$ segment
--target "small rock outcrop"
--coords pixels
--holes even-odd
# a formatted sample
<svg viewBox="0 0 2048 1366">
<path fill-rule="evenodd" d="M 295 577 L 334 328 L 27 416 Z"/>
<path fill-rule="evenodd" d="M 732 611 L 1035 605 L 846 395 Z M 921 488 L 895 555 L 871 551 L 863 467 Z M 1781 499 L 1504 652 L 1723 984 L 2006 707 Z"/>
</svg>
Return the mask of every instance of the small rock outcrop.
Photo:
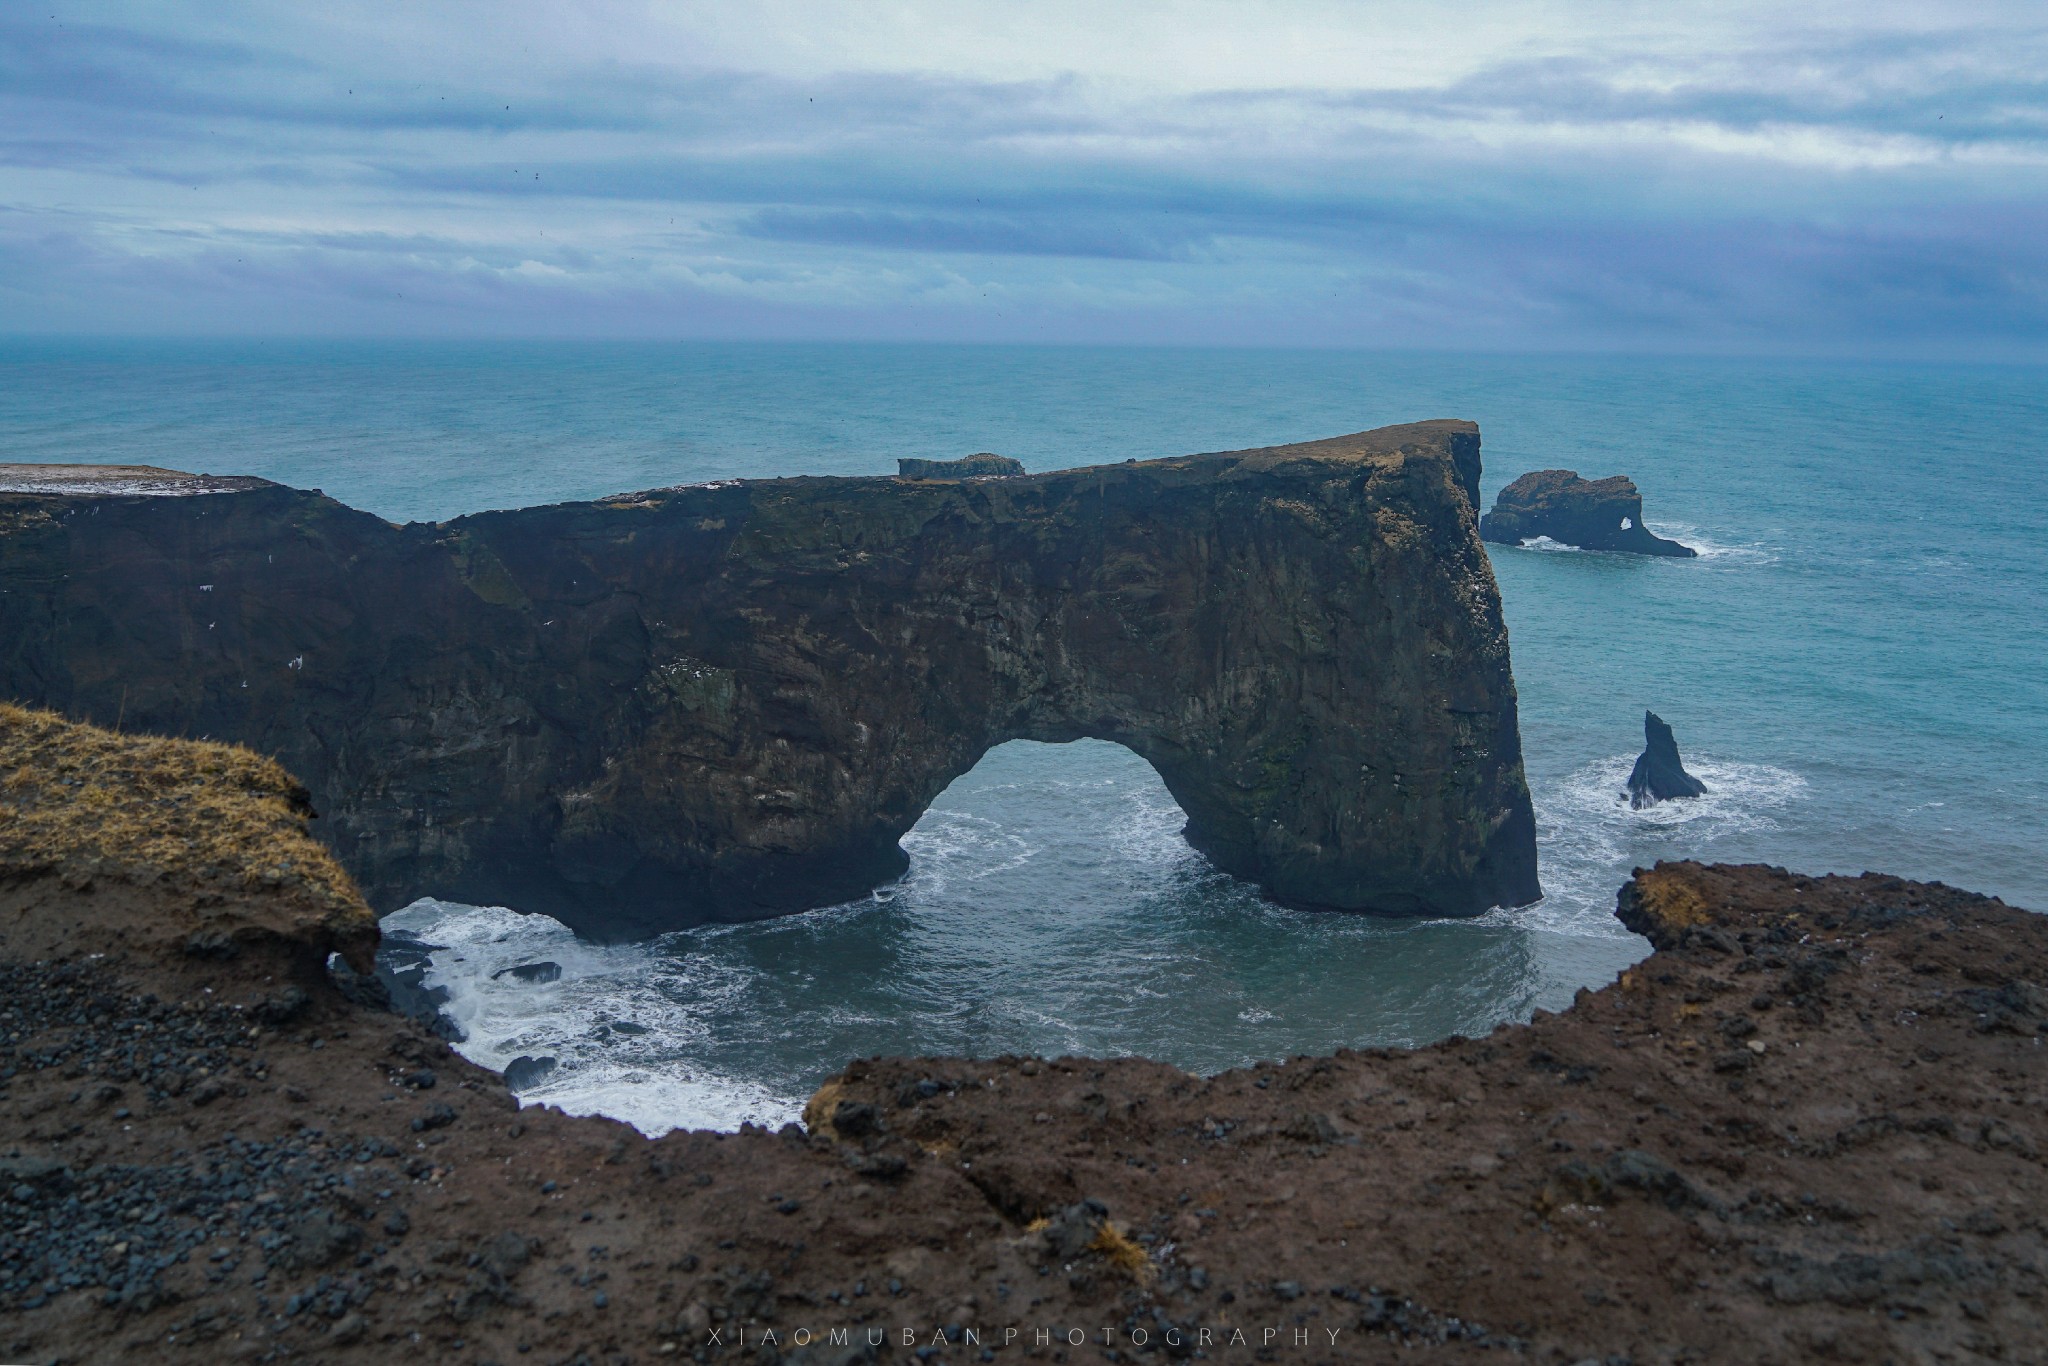
<svg viewBox="0 0 2048 1366">
<path fill-rule="evenodd" d="M 899 459 L 899 479 L 938 479 L 942 480 L 987 477 L 1021 476 L 1026 473 L 1024 466 L 1015 458 L 988 452 L 982 452 L 949 461 L 908 458 Z"/>
<path fill-rule="evenodd" d="M 1217 865 L 1297 905 L 1399 914 L 1474 915 L 1540 895 L 1508 647 L 1496 583 L 1475 531 L 1480 435 L 1471 422 L 1433 421 L 1296 445 L 985 479 L 815 478 L 728 481 L 399 527 L 320 495 L 258 481 L 198 497 L 145 496 L 122 482 L 0 494 L 0 694 L 131 729 L 238 741 L 275 755 L 307 783 L 322 836 L 380 910 L 426 895 L 552 914 L 588 937 L 617 940 L 840 904 L 900 875 L 909 862 L 898 841 L 949 783 L 1007 740 L 1110 739 L 1148 759 L 1187 815 L 1186 838 Z"/>
<path fill-rule="evenodd" d="M 1569 470 L 1541 470 L 1522 475 L 1502 490 L 1479 526 L 1483 540 L 1514 545 L 1538 536 L 1585 549 L 1674 557 L 1695 557 L 1698 552 L 1677 542 L 1656 536 L 1643 526 L 1641 494 L 1632 480 L 1623 475 L 1590 481 Z"/>
<path fill-rule="evenodd" d="M 1645 731 L 1646 747 L 1637 760 L 1628 780 L 1627 788 L 1632 808 L 1641 810 L 1666 800 L 1699 796 L 1705 793 L 1706 786 L 1684 769 L 1672 728 L 1654 713 L 1645 711 Z"/>
</svg>

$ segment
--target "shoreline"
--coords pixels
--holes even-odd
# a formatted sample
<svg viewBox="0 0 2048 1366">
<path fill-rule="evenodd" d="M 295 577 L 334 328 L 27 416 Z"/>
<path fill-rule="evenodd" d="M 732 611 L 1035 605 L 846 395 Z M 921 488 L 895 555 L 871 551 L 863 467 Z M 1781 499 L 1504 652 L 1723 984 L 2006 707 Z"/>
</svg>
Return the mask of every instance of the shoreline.
<svg viewBox="0 0 2048 1366">
<path fill-rule="evenodd" d="M 0 969 L 7 977 L 0 1351 L 45 1362 L 139 1355 L 380 1362 L 403 1350 L 468 1361 L 725 1360 L 1144 1360 L 1199 1350 L 1209 1359 L 1379 1360 L 1427 1346 L 1432 1360 L 1788 1361 L 2024 1351 L 2037 1340 L 2046 1265 L 2048 920 L 1964 891 L 1876 876 L 1803 878 L 1777 869 L 1676 864 L 1638 873 L 1621 895 L 1619 917 L 1654 941 L 1653 955 L 1561 1013 L 1413 1050 L 1344 1050 L 1200 1078 L 1146 1059 L 870 1059 L 853 1063 L 814 1096 L 803 1126 L 644 1138 L 622 1123 L 528 1107 L 421 1025 L 376 1006 L 356 974 L 321 971 L 339 917 L 326 885 L 244 885 L 236 868 L 191 874 L 50 849 L 33 865 L 0 848 Z M 312 848 L 301 827 L 267 833 L 252 867 Z M 1089 1343 L 1028 1337 L 1080 1327 Z M 200 920 L 254 932 L 208 938 Z"/>
</svg>

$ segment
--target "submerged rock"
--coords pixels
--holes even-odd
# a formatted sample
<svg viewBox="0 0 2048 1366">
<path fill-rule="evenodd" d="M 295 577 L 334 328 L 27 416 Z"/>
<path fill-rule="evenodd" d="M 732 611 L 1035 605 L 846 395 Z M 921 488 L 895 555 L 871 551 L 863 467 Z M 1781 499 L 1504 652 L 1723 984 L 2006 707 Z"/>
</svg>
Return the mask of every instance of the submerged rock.
<svg viewBox="0 0 2048 1366">
<path fill-rule="evenodd" d="M 491 974 L 492 980 L 497 980 L 508 975 L 519 981 L 536 984 L 552 983 L 562 977 L 562 967 L 552 960 L 529 963 L 516 965 L 496 971 Z"/>
<path fill-rule="evenodd" d="M 521 1055 L 506 1065 L 502 1074 L 507 1088 L 515 1093 L 524 1091 L 538 1084 L 554 1071 L 558 1060 L 553 1056 L 534 1057 L 529 1055 Z"/>
<path fill-rule="evenodd" d="M 910 458 L 899 459 L 899 479 L 957 479 L 979 477 L 1021 476 L 1026 473 L 1024 466 L 1014 458 L 987 452 L 980 452 L 960 459 L 945 461 Z"/>
<path fill-rule="evenodd" d="M 1631 479 L 1619 475 L 1591 482 L 1568 470 L 1541 470 L 1520 476 L 1499 493 L 1492 511 L 1480 520 L 1480 535 L 1490 542 L 1513 544 L 1540 537 L 1581 548 L 1671 557 L 1695 557 L 1698 552 L 1677 542 L 1658 537 L 1643 527 L 1641 494 Z"/>
<path fill-rule="evenodd" d="M 1628 780 L 1627 789 L 1632 807 L 1640 811 L 1661 801 L 1703 795 L 1706 790 L 1704 784 L 1684 770 L 1673 730 L 1654 713 L 1645 711 L 1646 748 L 1637 760 Z"/>
</svg>

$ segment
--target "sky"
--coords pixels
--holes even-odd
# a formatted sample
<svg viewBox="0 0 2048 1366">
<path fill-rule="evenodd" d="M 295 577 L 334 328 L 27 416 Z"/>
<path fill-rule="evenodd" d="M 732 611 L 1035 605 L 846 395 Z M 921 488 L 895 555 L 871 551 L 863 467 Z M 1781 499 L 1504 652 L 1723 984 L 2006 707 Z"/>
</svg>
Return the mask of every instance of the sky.
<svg viewBox="0 0 2048 1366">
<path fill-rule="evenodd" d="M 0 334 L 784 338 L 1613 350 L 2048 360 L 2048 5 L 2039 0 L 1410 3 L 895 0 L 660 4 L 569 1 L 10 3 L 0 8 Z"/>
</svg>

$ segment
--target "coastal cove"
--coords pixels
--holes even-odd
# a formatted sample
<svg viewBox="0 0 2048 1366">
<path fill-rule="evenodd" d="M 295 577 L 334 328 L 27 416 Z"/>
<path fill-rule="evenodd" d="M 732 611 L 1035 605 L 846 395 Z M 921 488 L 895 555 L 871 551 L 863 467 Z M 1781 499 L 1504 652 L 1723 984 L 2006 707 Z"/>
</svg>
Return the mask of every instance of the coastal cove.
<svg viewBox="0 0 2048 1366">
<path fill-rule="evenodd" d="M 1551 466 L 1632 477 L 1644 491 L 1653 530 L 1702 549 L 1694 562 L 1489 546 L 1511 636 L 1546 901 L 1471 922 L 1405 922 L 1287 911 L 1210 868 L 1179 839 L 1180 816 L 1143 760 L 1103 741 L 998 749 L 946 793 L 905 841 L 911 871 L 876 899 L 768 924 L 695 930 L 651 946 L 581 946 L 542 919 L 429 904 L 389 922 L 451 947 L 436 957 L 478 1061 L 553 1054 L 562 1064 L 533 1098 L 621 1115 L 646 1128 L 784 1118 L 849 1055 L 1020 1052 L 1135 1053 L 1207 1072 L 1265 1057 L 1477 1033 L 1607 981 L 1645 949 L 1610 919 L 1613 893 L 1631 866 L 1680 855 L 1937 878 L 2040 907 L 2048 788 L 2033 757 L 2048 750 L 2048 690 L 2036 666 L 2048 593 L 2037 548 L 2048 420 L 2035 371 L 1285 352 L 574 345 L 457 347 L 10 344 L 0 352 L 0 459 L 155 464 L 311 486 L 390 518 L 435 517 L 716 478 L 892 472 L 897 459 L 999 451 L 1035 470 L 1299 439 L 1440 412 L 1478 420 L 1486 436 L 1482 507 L 1516 474 Z M 1671 721 L 1707 797 L 1637 814 L 1619 800 L 1646 706 Z M 535 987 L 487 974 L 534 957 L 563 962 L 562 980 Z"/>
</svg>

